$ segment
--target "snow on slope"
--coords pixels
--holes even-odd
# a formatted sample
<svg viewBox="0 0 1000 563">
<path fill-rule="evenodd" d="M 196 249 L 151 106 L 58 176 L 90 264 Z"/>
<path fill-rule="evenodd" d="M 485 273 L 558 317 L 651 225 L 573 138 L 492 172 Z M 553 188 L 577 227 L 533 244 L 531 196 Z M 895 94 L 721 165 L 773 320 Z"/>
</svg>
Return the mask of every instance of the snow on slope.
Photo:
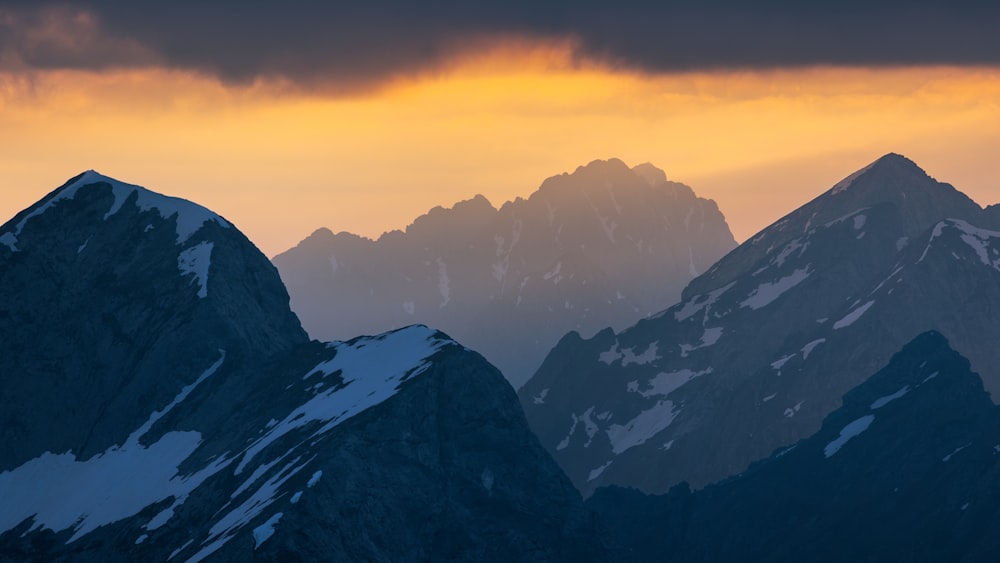
<svg viewBox="0 0 1000 563">
<path fill-rule="evenodd" d="M 162 195 L 136 185 L 128 184 L 100 174 L 93 170 L 88 170 L 79 176 L 76 180 L 59 190 L 57 194 L 18 222 L 14 231 L 0 235 L 0 241 L 14 251 L 18 250 L 16 245 L 23 228 L 30 219 L 42 215 L 60 201 L 75 198 L 81 188 L 102 182 L 111 186 L 114 200 L 110 208 L 104 217 L 105 220 L 116 214 L 133 193 L 137 193 L 136 206 L 143 211 L 156 209 L 164 219 L 176 216 L 176 226 L 177 244 L 182 244 L 208 221 L 214 221 L 224 227 L 230 227 L 229 223 L 219 216 L 205 208 L 186 200 Z"/>
<path fill-rule="evenodd" d="M 282 490 L 282 485 L 313 460 L 308 448 L 317 438 L 348 419 L 396 395 L 402 383 L 426 371 L 432 355 L 452 342 L 428 327 L 413 326 L 390 333 L 343 342 L 327 343 L 329 359 L 316 365 L 286 389 L 297 395 L 305 388 L 313 396 L 292 410 L 281 422 L 268 422 L 260 437 L 236 454 L 223 454 L 192 473 L 184 474 L 179 469 L 203 442 L 198 431 L 169 431 L 153 444 L 143 445 L 139 442 L 161 418 L 181 403 L 224 364 L 225 352 L 220 350 L 221 357 L 163 408 L 154 412 L 124 443 L 86 460 L 79 460 L 73 452 L 46 453 L 0 475 L 0 534 L 30 519 L 32 529 L 73 530 L 70 543 L 101 526 L 134 516 L 149 506 L 173 498 L 172 504 L 150 519 L 143 528 L 151 531 L 167 523 L 175 512 L 204 481 L 239 462 L 232 474 L 238 477 L 253 461 L 255 469 L 234 489 L 229 502 L 215 511 L 214 522 L 191 561 L 198 561 L 217 550 L 282 496 L 296 492 Z M 261 461 L 266 450 L 292 431 L 313 423 L 316 431 Z M 269 537 L 280 518 L 275 514 L 254 534 L 260 544 Z M 317 471 L 308 485 L 312 486 L 321 473 Z"/>
<path fill-rule="evenodd" d="M 68 543 L 103 525 L 133 516 L 147 506 L 171 497 L 183 498 L 221 467 L 215 463 L 192 475 L 178 475 L 179 465 L 192 454 L 202 441 L 199 432 L 169 432 L 153 445 L 143 446 L 139 441 L 152 427 L 154 423 L 180 403 L 201 383 L 216 372 L 224 361 L 225 353 L 220 350 L 222 357 L 205 371 L 195 382 L 183 388 L 173 401 L 163 409 L 152 413 L 146 423 L 131 434 L 125 442 L 85 461 L 78 460 L 72 452 L 57 454 L 47 452 L 13 470 L 0 473 L 0 498 L 4 499 L 0 514 L 0 531 L 10 530 L 29 517 L 34 521 L 33 529 L 49 529 L 57 532 L 71 528 L 75 531 Z"/>
</svg>

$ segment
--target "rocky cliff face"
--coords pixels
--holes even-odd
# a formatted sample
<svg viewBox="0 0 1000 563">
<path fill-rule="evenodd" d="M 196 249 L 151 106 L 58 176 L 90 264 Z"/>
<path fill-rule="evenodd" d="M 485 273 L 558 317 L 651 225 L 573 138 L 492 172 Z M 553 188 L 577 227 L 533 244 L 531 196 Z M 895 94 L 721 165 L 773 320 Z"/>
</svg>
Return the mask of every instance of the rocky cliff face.
<svg viewBox="0 0 1000 563">
<path fill-rule="evenodd" d="M 127 438 L 132 422 L 146 418 L 150 405 L 164 405 L 177 393 L 177 385 L 189 384 L 226 349 L 229 368 L 242 369 L 309 340 L 288 307 L 288 297 L 271 263 L 237 230 L 222 218 L 192 203 L 167 197 L 90 172 L 76 177 L 0 227 L 0 349 L 0 372 L 4 377 L 3 437 L 5 446 L 0 453 L 0 469 L 12 468 L 47 451 L 74 451 L 87 458 Z"/>
<path fill-rule="evenodd" d="M 824 417 L 840 406 L 840 397 L 887 362 L 892 353 L 924 330 L 938 329 L 971 361 L 991 392 L 1000 389 L 1000 355 L 989 343 L 1000 337 L 1000 326 L 991 312 L 1000 306 L 1000 239 L 989 214 L 950 185 L 937 183 L 906 158 L 888 154 L 747 241 L 687 287 L 680 303 L 621 332 L 604 331 L 587 340 L 572 332 L 563 339 L 519 393 L 532 427 L 581 490 L 588 494 L 602 484 L 618 484 L 661 493 L 682 480 L 700 487 L 741 471 L 750 463 L 817 431 Z"/>
<path fill-rule="evenodd" d="M 622 549 L 614 555 L 617 560 L 727 561 L 740 560 L 795 561 L 896 560 L 919 561 L 995 561 L 1000 555 L 1000 541 L 994 532 L 1000 524 L 1000 409 L 993 405 L 967 360 L 953 351 L 939 333 L 923 333 L 892 358 L 890 364 L 844 396 L 842 406 L 827 417 L 816 434 L 777 452 L 740 475 L 693 493 L 683 484 L 664 496 L 646 496 L 632 489 L 600 488 L 588 503 L 605 515 Z"/>
<path fill-rule="evenodd" d="M 360 333 L 373 333 L 416 322 L 440 327 L 489 358 L 516 387 L 526 380 L 560 336 L 570 329 L 590 334 L 604 327 L 622 328 L 637 319 L 675 303 L 683 286 L 736 245 L 715 202 L 698 198 L 689 187 L 667 180 L 663 172 L 648 164 L 631 169 L 619 160 L 596 161 L 571 173 L 547 179 L 531 197 L 507 203 L 497 210 L 482 196 L 456 204 L 452 209 L 436 208 L 416 220 L 405 232 L 393 231 L 375 241 L 322 229 L 274 260 L 292 296 L 292 305 L 311 334 L 323 338 L 341 338 Z"/>
<path fill-rule="evenodd" d="M 513 391 L 493 366 L 442 333 L 420 326 L 344 342 L 310 342 L 296 320 L 275 269 L 232 224 L 202 208 L 89 172 L 74 179 L 0 228 L 0 317 L 0 382 L 5 446 L 0 455 L 0 560 L 245 560 L 257 557 L 286 560 L 568 559 L 601 560 L 605 555 L 577 492 L 530 433 Z"/>
</svg>

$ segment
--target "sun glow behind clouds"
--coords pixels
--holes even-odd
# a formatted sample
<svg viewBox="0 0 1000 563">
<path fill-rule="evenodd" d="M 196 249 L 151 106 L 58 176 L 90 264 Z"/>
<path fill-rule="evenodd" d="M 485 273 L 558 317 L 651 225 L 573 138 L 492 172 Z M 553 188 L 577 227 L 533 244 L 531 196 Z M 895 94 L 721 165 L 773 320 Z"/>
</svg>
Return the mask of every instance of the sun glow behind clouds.
<svg viewBox="0 0 1000 563">
<path fill-rule="evenodd" d="M 598 158 L 620 157 L 631 165 L 650 160 L 704 196 L 715 198 L 740 240 L 884 153 L 899 151 L 984 204 L 997 201 L 994 157 L 1000 146 L 1000 72 L 995 69 L 810 69 L 763 72 L 694 73 L 652 76 L 601 67 L 574 60 L 570 44 L 551 44 L 538 48 L 513 41 L 413 78 L 399 79 L 373 92 L 336 97 L 268 83 L 233 88 L 193 74 L 155 70 L 94 73 L 61 71 L 35 74 L 31 80 L 0 76 L 0 167 L 6 172 L 0 190 L 0 214 L 6 219 L 65 179 L 87 168 L 204 204 L 232 220 L 269 255 L 281 252 L 320 226 L 372 236 L 405 225 L 434 205 L 447 205 L 481 192 L 495 204 L 532 192 L 543 179 Z"/>
</svg>

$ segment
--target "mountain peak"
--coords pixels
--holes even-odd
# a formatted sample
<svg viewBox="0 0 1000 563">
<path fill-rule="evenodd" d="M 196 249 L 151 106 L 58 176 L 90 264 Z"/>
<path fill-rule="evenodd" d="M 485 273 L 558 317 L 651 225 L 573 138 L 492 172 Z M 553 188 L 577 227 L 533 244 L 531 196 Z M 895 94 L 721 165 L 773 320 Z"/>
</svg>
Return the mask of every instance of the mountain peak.
<svg viewBox="0 0 1000 563">
<path fill-rule="evenodd" d="M 788 214 L 755 235 L 734 251 L 726 262 L 719 262 L 705 275 L 694 279 L 681 295 L 685 299 L 723 287 L 746 268 L 797 239 L 808 237 L 818 229 L 823 229 L 864 211 L 877 208 L 889 211 L 895 223 L 896 239 L 916 237 L 944 219 L 953 218 L 975 222 L 984 215 L 983 209 L 974 201 L 951 185 L 935 180 L 910 159 L 895 153 L 889 153 L 851 174 L 809 202 Z"/>
<path fill-rule="evenodd" d="M 0 241 L 12 251 L 18 251 L 17 242 L 26 224 L 31 220 L 40 216 L 62 201 L 75 199 L 80 192 L 99 186 L 110 186 L 114 200 L 103 218 L 106 220 L 118 213 L 126 202 L 134 199 L 134 204 L 141 211 L 156 209 L 163 219 L 174 217 L 176 221 L 176 244 L 182 244 L 203 226 L 207 222 L 213 221 L 226 228 L 230 227 L 229 223 L 220 216 L 209 210 L 188 200 L 163 195 L 137 185 L 125 183 L 92 170 L 88 170 L 72 178 L 41 201 L 23 212 L 5 227 L 10 227 L 13 222 L 13 227 L 0 235 Z"/>
<path fill-rule="evenodd" d="M 632 172 L 646 180 L 652 187 L 667 182 L 667 176 L 663 170 L 648 162 L 631 167 Z"/>
<path fill-rule="evenodd" d="M 870 182 L 880 185 L 885 185 L 887 180 L 895 180 L 894 184 L 902 181 L 907 183 L 906 187 L 910 189 L 923 184 L 938 183 L 913 161 L 902 155 L 895 153 L 888 153 L 864 167 L 856 171 L 833 186 L 827 193 L 831 195 L 835 195 L 844 192 L 853 186 L 863 185 L 858 181 L 863 178 Z"/>
</svg>

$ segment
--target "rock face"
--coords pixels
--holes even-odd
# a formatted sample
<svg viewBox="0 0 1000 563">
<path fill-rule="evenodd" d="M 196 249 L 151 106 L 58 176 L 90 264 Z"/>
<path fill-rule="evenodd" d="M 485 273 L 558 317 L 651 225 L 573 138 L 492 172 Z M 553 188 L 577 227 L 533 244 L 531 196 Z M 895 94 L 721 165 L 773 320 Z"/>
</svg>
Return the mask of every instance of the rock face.
<svg viewBox="0 0 1000 563">
<path fill-rule="evenodd" d="M 893 358 L 889 365 L 843 397 L 843 405 L 829 415 L 816 434 L 770 456 L 736 477 L 693 493 L 683 484 L 662 496 L 646 496 L 632 489 L 600 488 L 587 503 L 604 515 L 621 548 L 614 558 L 620 561 L 741 561 L 996 561 L 1000 556 L 1000 500 L 1000 407 L 994 406 L 966 360 L 951 349 L 939 332 L 920 335 Z"/>
<path fill-rule="evenodd" d="M 0 397 L 4 448 L 0 449 L 0 551 L 1 560 L 326 560 L 602 560 L 605 555 L 577 492 L 532 435 L 512 389 L 493 366 L 442 333 L 420 326 L 344 342 L 310 342 L 293 314 L 275 269 L 234 226 L 203 208 L 89 172 L 75 178 L 0 228 Z"/>
<path fill-rule="evenodd" d="M 841 395 L 866 379 L 908 341 L 926 330 L 939 329 L 983 376 L 988 392 L 1000 390 L 1000 349 L 992 345 L 1000 336 L 1000 326 L 993 311 L 1000 309 L 1000 236 L 993 216 L 951 186 L 937 182 L 904 157 L 888 154 L 750 239 L 689 284 L 680 303 L 619 333 L 607 329 L 586 340 L 573 332 L 564 337 L 519 394 L 529 420 L 541 440 L 585 495 L 601 485 L 618 484 L 660 494 L 683 480 L 698 488 L 744 470 L 750 463 L 817 431 L 824 417 L 840 406 Z"/>
<path fill-rule="evenodd" d="M 591 333 L 608 326 L 619 328 L 676 302 L 684 285 L 735 246 L 734 238 L 714 202 L 696 197 L 689 187 L 667 180 L 663 172 L 648 163 L 630 168 L 615 160 L 593 162 L 569 174 L 549 178 L 531 197 L 510 202 L 497 210 L 482 196 L 456 204 L 452 209 L 434 208 L 403 231 L 388 232 L 376 241 L 322 229 L 273 260 L 291 294 L 292 306 L 311 335 L 334 340 L 361 333 L 374 333 L 417 322 L 439 327 L 483 354 L 517 387 L 527 379 L 561 335 L 570 330 Z"/>
</svg>

